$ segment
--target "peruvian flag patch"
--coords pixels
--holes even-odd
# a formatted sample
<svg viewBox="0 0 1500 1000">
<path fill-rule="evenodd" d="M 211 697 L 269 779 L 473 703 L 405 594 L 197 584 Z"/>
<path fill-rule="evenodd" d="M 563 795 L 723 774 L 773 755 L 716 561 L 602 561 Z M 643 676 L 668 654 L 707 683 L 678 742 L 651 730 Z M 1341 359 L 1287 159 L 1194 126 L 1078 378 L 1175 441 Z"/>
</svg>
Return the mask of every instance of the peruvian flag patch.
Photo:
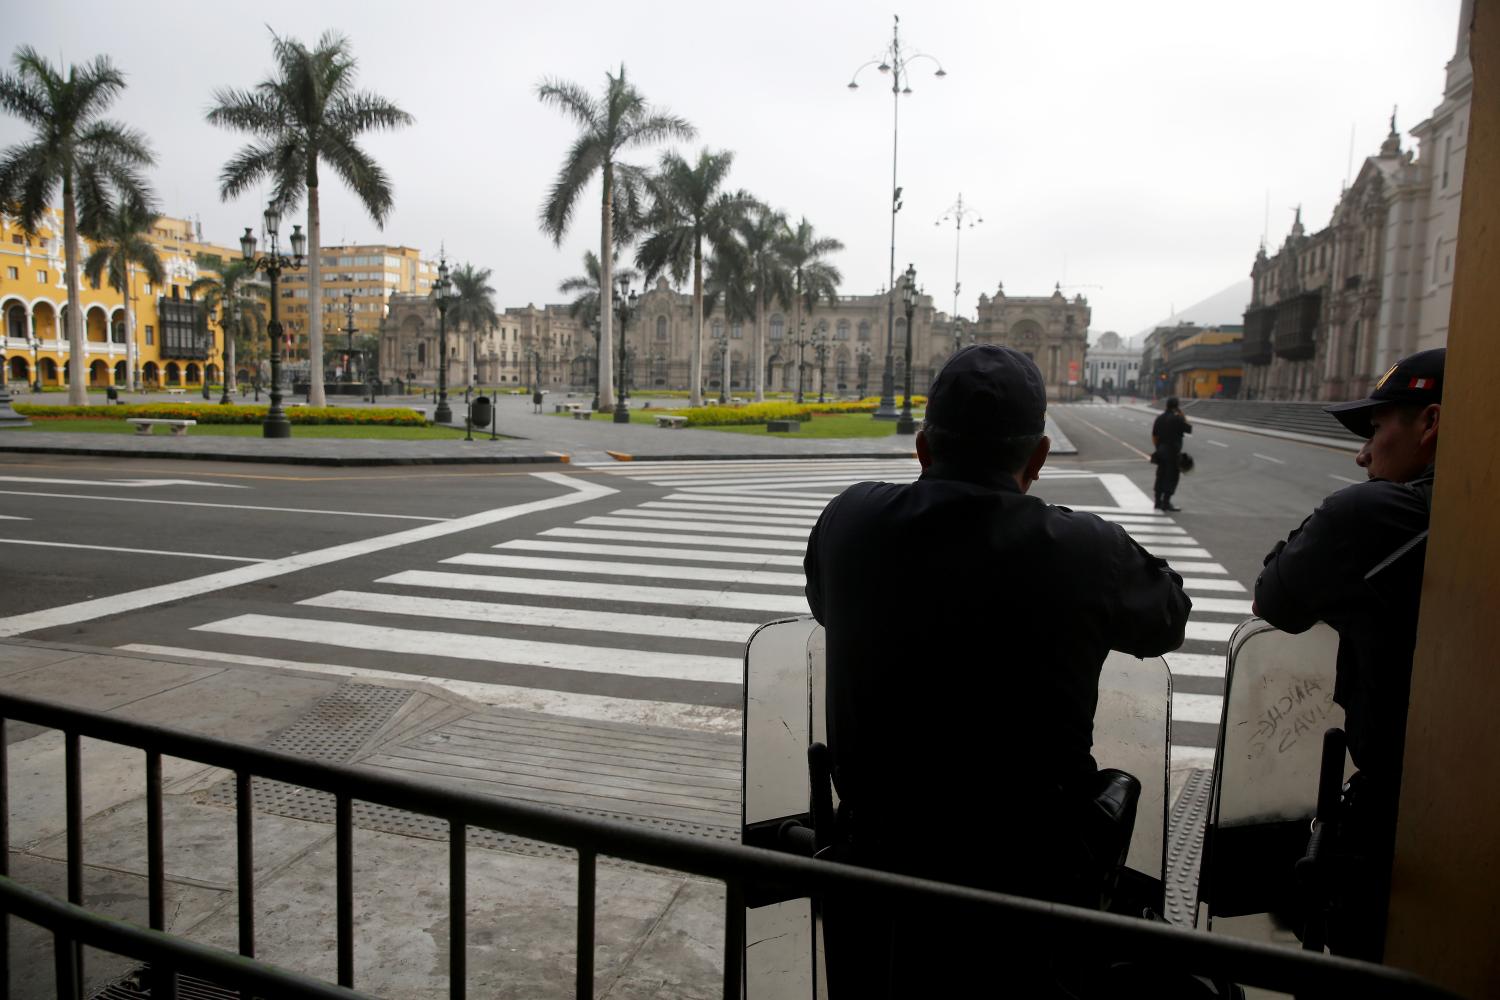
<svg viewBox="0 0 1500 1000">
<path fill-rule="evenodd" d="M 1408 389 L 1432 389 L 1436 388 L 1436 379 L 1428 378 L 1410 378 L 1408 385 Z"/>
</svg>

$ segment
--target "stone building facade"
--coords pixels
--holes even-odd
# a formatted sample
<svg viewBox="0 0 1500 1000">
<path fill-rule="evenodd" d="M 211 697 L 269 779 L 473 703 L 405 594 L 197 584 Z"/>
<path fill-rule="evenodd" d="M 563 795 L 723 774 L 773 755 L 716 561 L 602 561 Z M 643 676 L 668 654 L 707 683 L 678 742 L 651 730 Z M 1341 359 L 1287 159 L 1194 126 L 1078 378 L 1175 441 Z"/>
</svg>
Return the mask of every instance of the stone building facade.
<svg viewBox="0 0 1500 1000">
<path fill-rule="evenodd" d="M 1137 392 L 1142 356 L 1141 349 L 1131 340 L 1122 339 L 1115 331 L 1105 331 L 1089 346 L 1085 356 L 1083 381 L 1085 385 L 1095 390 L 1115 394 Z"/>
<path fill-rule="evenodd" d="M 1007 346 L 1025 353 L 1035 361 L 1041 370 L 1050 399 L 1072 399 L 1082 395 L 1083 373 L 1091 311 L 1086 299 L 1079 295 L 1070 300 L 1056 287 L 1051 297 L 1007 297 L 1001 284 L 993 297 L 981 294 L 978 303 L 977 321 L 970 329 L 971 342 Z"/>
<path fill-rule="evenodd" d="M 1245 395 L 1260 399 L 1333 400 L 1363 396 L 1392 364 L 1409 353 L 1446 344 L 1472 82 L 1467 33 L 1472 0 L 1464 0 L 1456 51 L 1447 66 L 1444 99 L 1431 116 L 1413 129 L 1417 150 L 1403 150 L 1395 120 L 1377 155 L 1366 158 L 1354 182 L 1344 191 L 1327 228 L 1308 236 L 1299 215 L 1286 241 L 1273 256 L 1260 249 L 1252 269 L 1252 299 L 1246 311 L 1243 347 Z"/>
</svg>

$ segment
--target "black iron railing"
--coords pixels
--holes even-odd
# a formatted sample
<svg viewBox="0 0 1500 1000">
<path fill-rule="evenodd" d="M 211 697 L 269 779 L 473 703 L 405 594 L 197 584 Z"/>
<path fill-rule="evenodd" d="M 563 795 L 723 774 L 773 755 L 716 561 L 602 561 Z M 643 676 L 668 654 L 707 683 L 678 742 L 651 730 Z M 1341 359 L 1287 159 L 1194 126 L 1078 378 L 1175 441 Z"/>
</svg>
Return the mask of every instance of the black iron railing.
<svg viewBox="0 0 1500 1000">
<path fill-rule="evenodd" d="M 450 996 L 462 999 L 466 989 L 466 833 L 472 826 L 573 848 L 578 856 L 576 993 L 593 997 L 595 864 L 600 854 L 725 882 L 724 998 L 741 996 L 745 886 L 774 885 L 794 896 L 897 897 L 976 909 L 995 930 L 996 946 L 1023 958 L 1064 941 L 1081 955 L 1110 955 L 1288 993 L 1372 997 L 1429 997 L 1450 996 L 1410 974 L 1385 967 L 1177 929 L 1162 924 L 846 866 L 772 851 L 664 833 L 525 803 L 491 798 L 150 725 L 33 699 L 0 694 L 0 845 L 9 845 L 5 720 L 15 720 L 62 731 L 65 745 L 67 905 L 9 881 L 8 850 L 0 851 L 0 913 L 8 912 L 53 931 L 58 968 L 57 996 L 74 1000 L 83 984 L 81 947 L 88 945 L 152 963 L 158 996 L 171 995 L 176 972 L 198 975 L 248 996 L 354 997 L 352 801 L 362 800 L 445 820 L 449 828 Z M 256 963 L 252 776 L 324 791 L 336 799 L 337 987 Z M 165 755 L 225 769 L 236 774 L 239 957 L 165 935 L 161 759 Z M 83 890 L 81 738 L 138 748 L 146 755 L 149 931 L 87 913 Z M 0 955 L 10 954 L 4 919 L 0 918 Z M 9 997 L 8 976 L 0 976 L 0 1000 Z"/>
</svg>

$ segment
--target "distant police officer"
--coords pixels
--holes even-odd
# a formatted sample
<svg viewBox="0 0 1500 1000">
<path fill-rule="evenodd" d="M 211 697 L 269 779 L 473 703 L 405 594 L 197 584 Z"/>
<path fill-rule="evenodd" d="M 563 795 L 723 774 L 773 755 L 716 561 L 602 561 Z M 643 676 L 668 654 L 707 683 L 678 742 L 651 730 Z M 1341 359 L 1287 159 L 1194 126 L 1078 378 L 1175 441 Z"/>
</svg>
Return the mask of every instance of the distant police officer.
<svg viewBox="0 0 1500 1000">
<path fill-rule="evenodd" d="M 1044 431 L 1045 387 L 1037 365 L 1019 351 L 982 344 L 953 355 L 935 381 L 916 448 L 923 472 L 915 484 L 860 483 L 829 502 L 811 533 L 805 558 L 806 592 L 813 613 L 826 630 L 827 728 L 838 795 L 841 861 L 1056 901 L 1088 903 L 1090 865 L 1077 821 L 1096 775 L 1091 736 L 1101 666 L 1111 648 L 1144 657 L 1174 650 L 1182 641 L 1190 604 L 1177 574 L 1134 542 L 1119 525 L 1028 497 L 1051 448 Z M 956 996 L 969 975 L 1013 975 L 995 968 L 985 932 L 907 908 L 883 913 L 861 904 L 854 912 L 827 911 L 832 996 Z"/>
<path fill-rule="evenodd" d="M 1323 620 L 1340 633 L 1335 699 L 1345 710 L 1349 751 L 1358 772 L 1346 787 L 1343 823 L 1345 848 L 1364 859 L 1357 885 L 1345 886 L 1330 924 L 1330 946 L 1336 953 L 1376 960 L 1381 956 L 1422 570 L 1421 552 L 1410 545 L 1426 535 L 1434 480 L 1445 349 L 1417 353 L 1391 366 L 1367 398 L 1324 408 L 1366 441 L 1355 460 L 1370 479 L 1332 494 L 1268 556 L 1255 588 L 1255 611 L 1278 628 L 1296 634 Z"/>
<path fill-rule="evenodd" d="M 1165 411 L 1155 419 L 1152 429 L 1152 441 L 1154 449 L 1151 459 L 1157 466 L 1155 481 L 1155 508 L 1174 513 L 1180 509 L 1172 505 L 1171 499 L 1177 488 L 1180 476 L 1184 435 L 1193 432 L 1183 413 L 1177 396 L 1166 399 Z"/>
</svg>

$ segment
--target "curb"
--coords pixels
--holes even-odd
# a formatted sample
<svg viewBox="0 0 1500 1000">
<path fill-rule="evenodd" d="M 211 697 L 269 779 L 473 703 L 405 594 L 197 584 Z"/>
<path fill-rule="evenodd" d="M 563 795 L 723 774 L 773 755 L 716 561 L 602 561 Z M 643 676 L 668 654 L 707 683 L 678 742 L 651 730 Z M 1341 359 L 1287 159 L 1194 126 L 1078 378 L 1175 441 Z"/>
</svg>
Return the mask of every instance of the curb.
<svg viewBox="0 0 1500 1000">
<path fill-rule="evenodd" d="M 1191 422 L 1212 427 L 1220 427 L 1265 436 L 1321 446 L 1339 450 L 1358 452 L 1362 446 L 1362 442 L 1280 430 L 1253 425 L 1229 422 L 1194 416 Z M 1160 414 L 1161 410 L 1138 404 L 1125 404 L 1121 407 L 1147 413 Z"/>
<path fill-rule="evenodd" d="M 270 453 L 244 454 L 197 452 L 161 452 L 116 450 L 100 447 L 49 445 L 33 446 L 15 446 L 0 444 L 0 453 L 77 455 L 115 458 L 168 459 L 337 467 L 417 466 L 424 465 L 543 464 L 569 463 L 571 457 L 565 453 L 549 452 L 533 455 L 381 456 L 332 456 L 290 455 Z"/>
<path fill-rule="evenodd" d="M 887 459 L 916 458 L 916 451 L 801 453 L 781 455 L 773 453 L 707 454 L 683 453 L 644 455 L 607 451 L 608 455 L 617 461 L 651 462 L 666 461 L 748 461 L 761 460 L 768 461 L 854 459 Z"/>
</svg>

